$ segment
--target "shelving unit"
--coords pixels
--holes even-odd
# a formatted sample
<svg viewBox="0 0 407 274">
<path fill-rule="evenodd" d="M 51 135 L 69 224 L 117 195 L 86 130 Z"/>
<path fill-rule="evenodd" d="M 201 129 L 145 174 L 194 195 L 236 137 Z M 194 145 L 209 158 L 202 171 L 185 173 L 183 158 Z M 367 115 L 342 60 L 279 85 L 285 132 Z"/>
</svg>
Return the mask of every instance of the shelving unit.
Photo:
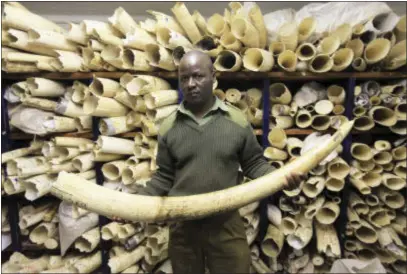
<svg viewBox="0 0 407 274">
<path fill-rule="evenodd" d="M 354 118 L 352 112 L 354 101 L 353 94 L 357 80 L 393 80 L 407 78 L 407 70 L 400 72 L 368 72 L 360 73 L 350 72 L 315 74 L 307 73 L 295 73 L 273 72 L 264 73 L 250 72 L 216 72 L 217 81 L 228 80 L 258 81 L 262 82 L 263 96 L 263 123 L 261 129 L 255 129 L 254 133 L 261 139 L 261 143 L 264 149 L 269 146 L 268 138 L 269 128 L 269 112 L 270 108 L 269 95 L 269 85 L 274 82 L 289 82 L 296 81 L 304 83 L 310 81 L 321 81 L 326 82 L 333 81 L 340 82 L 346 89 L 345 116 L 350 120 Z M 15 82 L 30 77 L 40 77 L 57 80 L 81 80 L 89 84 L 94 75 L 107 78 L 118 79 L 126 72 L 86 72 L 82 73 L 48 73 L 12 74 L 2 73 L 2 142 L 2 153 L 19 147 L 18 143 L 33 139 L 33 135 L 20 132 L 10 132 L 7 110 L 7 103 L 3 96 L 6 87 Z M 22 245 L 20 231 L 18 224 L 18 201 L 23 198 L 17 195 L 2 198 L 9 208 L 9 220 L 11 229 L 12 245 L 7 252 L 18 251 L 34 251 L 38 249 L 26 245 Z M 339 226 L 338 233 L 343 253 L 343 244 L 346 238 L 345 232 L 347 220 L 346 211 L 348 201 L 350 181 L 348 175 L 344 189 L 341 193 L 341 212 L 337 222 Z M 267 204 L 271 199 L 264 199 L 260 204 L 260 231 L 257 237 L 257 241 L 263 239 L 266 233 L 268 221 L 267 216 Z M 99 135 L 98 124 L 99 118 L 93 117 L 93 128 L 91 132 L 54 134 L 59 136 L 82 137 L 96 140 Z M 359 132 L 354 130 L 344 139 L 342 157 L 349 164 L 351 160 L 350 148 L 353 135 L 366 134 L 366 132 Z M 110 273 L 108 262 L 109 243 L 101 239 L 99 248 L 102 252 L 102 263 L 101 272 Z M 315 131 L 311 129 L 294 129 L 285 129 L 287 136 L 307 136 Z M 158 71 L 147 74 L 170 80 L 177 81 L 177 72 L 168 72 Z M 103 185 L 103 176 L 101 170 L 102 163 L 95 163 L 97 184 Z M 367 134 L 390 134 L 390 130 L 383 128 L 374 128 Z M 99 222 L 99 228 L 108 223 L 108 219 L 100 215 Z M 116 136 L 128 138 L 134 137 L 134 131 Z M 47 252 L 60 254 L 57 251 L 45 250 Z M 323 133 L 333 133 L 332 129 Z M 146 73 L 135 73 L 131 74 L 146 74 Z"/>
</svg>

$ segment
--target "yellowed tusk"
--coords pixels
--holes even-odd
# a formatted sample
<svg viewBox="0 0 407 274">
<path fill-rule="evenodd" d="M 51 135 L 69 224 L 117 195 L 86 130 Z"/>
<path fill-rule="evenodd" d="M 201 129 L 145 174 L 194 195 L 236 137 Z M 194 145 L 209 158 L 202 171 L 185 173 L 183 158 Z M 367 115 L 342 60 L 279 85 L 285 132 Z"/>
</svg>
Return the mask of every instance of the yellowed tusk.
<svg viewBox="0 0 407 274">
<path fill-rule="evenodd" d="M 242 43 L 230 32 L 224 32 L 220 38 L 219 42 L 225 49 L 230 50 L 235 52 L 239 52 L 242 47 Z"/>
<path fill-rule="evenodd" d="M 389 54 L 391 46 L 391 44 L 389 40 L 382 38 L 378 38 L 369 43 L 366 47 L 364 53 L 364 58 L 367 64 L 373 64 L 378 62 L 382 60 Z"/>
<path fill-rule="evenodd" d="M 123 116 L 128 113 L 128 108 L 113 99 L 105 97 L 101 97 L 91 96 L 85 100 L 83 106 L 85 114 L 94 116 L 107 117 L 114 117 Z"/>
<path fill-rule="evenodd" d="M 73 22 L 68 22 L 68 32 L 65 37 L 69 40 L 85 46 L 86 46 L 89 40 L 89 38 L 86 34 L 86 33 L 83 29 L 79 24 L 71 23 Z"/>
<path fill-rule="evenodd" d="M 2 42 L 4 35 L 7 39 L 7 42 L 3 43 L 4 44 L 10 47 L 25 51 L 43 55 L 52 56 L 57 56 L 57 54 L 52 49 L 35 47 L 28 42 L 28 36 L 26 32 L 14 29 L 9 29 L 7 30 L 3 30 L 3 32 L 7 32 L 2 35 Z"/>
<path fill-rule="evenodd" d="M 73 264 L 73 267 L 77 273 L 91 273 L 97 269 L 99 268 L 102 263 L 102 256 L 101 251 L 98 251 L 93 254 L 80 259 Z"/>
<path fill-rule="evenodd" d="M 65 33 L 65 30 L 53 22 L 46 19 L 38 15 L 31 12 L 27 9 L 22 6 L 18 6 L 8 3 L 4 5 L 4 16 L 2 19 L 4 25 L 10 27 L 27 31 L 31 28 L 36 28 L 45 30 L 50 31 L 54 31 L 60 33 Z"/>
<path fill-rule="evenodd" d="M 71 132 L 76 130 L 76 126 L 73 118 L 70 118 L 62 116 L 54 116 L 52 117 L 48 117 L 44 123 L 43 121 L 43 125 L 47 132 Z"/>
<path fill-rule="evenodd" d="M 340 49 L 333 54 L 333 63 L 332 71 L 342 71 L 349 67 L 351 64 L 354 58 L 354 53 L 351 49 L 347 48 L 344 48 Z"/>
<path fill-rule="evenodd" d="M 110 97 L 114 97 L 116 94 L 120 92 L 122 88 L 121 87 L 119 83 L 111 79 L 106 78 L 98 77 L 94 75 L 93 80 L 89 87 L 89 91 L 92 93 L 96 96 Z"/>
<path fill-rule="evenodd" d="M 270 52 L 271 52 L 274 57 L 278 57 L 280 54 L 286 50 L 286 47 L 284 43 L 282 42 L 276 41 L 274 41 L 270 43 L 269 48 L 268 48 Z"/>
<path fill-rule="evenodd" d="M 231 89 L 226 90 L 225 95 L 225 100 L 231 103 L 235 103 L 234 104 L 241 100 L 241 97 L 242 95 L 240 91 L 234 88 L 229 88 Z"/>
<path fill-rule="evenodd" d="M 351 176 L 350 181 L 354 187 L 358 189 L 361 194 L 364 195 L 371 194 L 371 190 L 369 186 L 360 178 L 356 178 L 352 177 Z"/>
<path fill-rule="evenodd" d="M 361 116 L 355 119 L 355 129 L 362 131 L 367 131 L 371 129 L 375 126 L 373 119 L 367 116 Z"/>
<path fill-rule="evenodd" d="M 279 149 L 283 149 L 285 146 L 287 142 L 287 137 L 284 130 L 279 128 L 273 128 L 268 135 L 268 140 L 271 146 L 273 146 Z"/>
<path fill-rule="evenodd" d="M 56 49 L 75 52 L 77 51 L 77 44 L 66 39 L 64 34 L 56 32 L 35 28 L 30 28 L 27 33 L 29 43 L 34 46 L 43 47 L 51 49 Z"/>
<path fill-rule="evenodd" d="M 362 72 L 360 71 L 365 71 L 367 67 L 366 61 L 362 58 L 360 57 L 358 57 L 354 59 L 352 63 L 352 67 L 357 71 Z"/>
<path fill-rule="evenodd" d="M 94 161 L 101 162 L 109 162 L 115 160 L 121 159 L 125 156 L 122 154 L 104 153 L 99 150 L 93 149 L 92 154 L 94 158 Z"/>
<path fill-rule="evenodd" d="M 162 46 L 155 44 L 147 44 L 145 49 L 146 55 L 147 53 L 147 58 L 151 66 L 158 67 L 165 70 L 169 71 L 173 71 L 177 69 L 175 65 L 171 54 L 167 49 Z"/>
<path fill-rule="evenodd" d="M 280 253 L 283 247 L 284 241 L 284 234 L 276 227 L 272 225 L 269 225 L 267 231 L 266 235 L 264 239 L 261 244 L 261 248 L 262 250 L 267 256 L 272 257 L 277 257 Z"/>
<path fill-rule="evenodd" d="M 394 170 L 393 170 L 396 175 L 404 179 L 406 179 L 407 178 L 406 173 L 406 162 L 404 161 L 401 161 L 397 162 L 394 168 Z"/>
<path fill-rule="evenodd" d="M 178 105 L 168 105 L 166 106 L 161 107 L 154 109 L 149 109 L 146 114 L 147 118 L 153 121 L 154 122 L 159 122 L 161 121 L 175 111 L 178 107 Z"/>
<path fill-rule="evenodd" d="M 130 111 L 126 117 L 126 123 L 131 126 L 138 127 L 142 127 L 142 121 L 143 123 L 144 119 L 147 119 L 146 115 L 143 114 L 135 111 Z"/>
<path fill-rule="evenodd" d="M 331 70 L 334 64 L 334 62 L 332 58 L 327 54 L 318 54 L 311 60 L 309 64 L 309 68 L 311 72 L 320 73 L 329 72 L 327 71 Z"/>
<path fill-rule="evenodd" d="M 352 40 L 351 40 L 346 43 L 345 47 L 350 49 L 353 51 L 354 55 L 354 59 L 362 57 L 364 50 L 364 44 L 361 39 L 357 38 Z"/>
<path fill-rule="evenodd" d="M 102 118 L 99 122 L 99 131 L 104 135 L 109 135 L 107 136 L 128 132 L 136 128 L 136 126 L 132 125 L 128 125 L 126 121 L 127 121 L 127 116 L 123 116 L 121 117 Z"/>
<path fill-rule="evenodd" d="M 242 65 L 242 60 L 239 54 L 236 53 L 230 50 L 225 50 L 220 52 L 215 61 L 214 64 L 215 69 L 219 71 L 239 71 Z"/>
<path fill-rule="evenodd" d="M 350 167 L 349 166 L 342 158 L 338 157 L 328 163 L 328 168 L 327 168 L 329 176 L 338 179 L 343 179 L 348 175 L 350 171 Z"/>
<path fill-rule="evenodd" d="M 124 64 L 124 51 L 123 47 L 114 45 L 108 45 L 102 50 L 101 54 L 101 58 L 108 63 L 113 66 L 119 69 L 126 69 L 125 65 Z"/>
<path fill-rule="evenodd" d="M 296 53 L 291 50 L 287 49 L 284 51 L 279 55 L 278 56 L 277 62 L 280 67 L 284 70 L 290 72 L 292 72 L 296 70 L 297 62 L 297 57 Z"/>
<path fill-rule="evenodd" d="M 76 157 L 72 160 L 72 165 L 73 163 L 74 168 L 80 172 L 84 172 L 89 170 L 94 167 L 94 163 L 95 157 L 91 154 L 93 153 L 85 153 L 87 154 L 82 154 Z"/>
<path fill-rule="evenodd" d="M 126 33 L 126 38 L 122 41 L 124 41 L 124 46 L 127 47 L 140 50 L 145 50 L 147 44 L 156 44 L 157 42 L 154 36 L 149 33 L 145 30 L 139 27 L 135 27 L 131 32 Z"/>
<path fill-rule="evenodd" d="M 193 43 L 195 43 L 201 39 L 201 35 L 191 15 L 185 5 L 181 2 L 177 2 L 171 9 L 171 10 L 175 16 L 175 17 L 184 30 L 187 35 L 189 39 Z"/>
<path fill-rule="evenodd" d="M 102 239 L 106 240 L 110 240 L 116 238 L 117 238 L 118 231 L 120 226 L 120 224 L 116 222 L 112 222 L 102 227 L 101 234 Z"/>
<path fill-rule="evenodd" d="M 328 177 L 326 180 L 326 181 L 325 185 L 327 189 L 334 192 L 338 192 L 340 191 L 344 188 L 345 184 L 345 183 L 344 179 L 339 179 L 331 177 Z"/>
<path fill-rule="evenodd" d="M 33 77 L 26 80 L 28 93 L 29 95 L 39 97 L 58 97 L 64 94 L 65 92 L 65 88 L 62 84 L 55 81 L 43 78 L 37 78 Z"/>
<path fill-rule="evenodd" d="M 44 174 L 36 176 L 24 180 L 25 190 L 26 188 L 25 197 L 28 200 L 33 201 L 49 193 L 53 183 L 55 182 L 56 178 L 56 176 L 47 174 Z"/>
<path fill-rule="evenodd" d="M 401 103 L 397 104 L 394 110 L 396 115 L 399 121 L 400 120 L 406 120 L 407 118 L 407 103 L 403 102 L 405 103 Z"/>
<path fill-rule="evenodd" d="M 120 31 L 124 36 L 137 26 L 137 24 L 133 19 L 126 11 L 124 8 L 120 7 L 117 8 L 116 8 L 113 15 L 112 16 L 108 18 L 108 20 L 112 25 L 114 27 Z"/>
<path fill-rule="evenodd" d="M 120 84 L 132 95 L 144 95 L 151 92 L 156 91 L 163 90 L 167 90 L 171 88 L 171 85 L 165 80 L 154 76 L 146 75 L 136 75 L 136 78 L 130 74 L 124 74 L 120 79 Z"/>
<path fill-rule="evenodd" d="M 96 143 L 97 143 L 98 150 L 103 153 L 121 154 L 124 155 L 133 155 L 133 145 L 134 145 L 133 141 L 127 140 L 129 139 L 122 138 L 103 136 L 99 136 L 99 137 Z"/>
<path fill-rule="evenodd" d="M 343 45 L 347 43 L 351 38 L 352 34 L 352 27 L 350 24 L 346 23 L 344 23 L 336 28 L 330 35 L 334 37 L 338 37 L 340 41 L 340 45 Z"/>
<path fill-rule="evenodd" d="M 57 232 L 57 228 L 54 223 L 46 223 L 44 222 L 39 225 L 33 229 L 29 236 L 29 238 L 33 243 L 38 244 L 43 244 L 48 238 L 53 237 L 53 235 Z"/>
<path fill-rule="evenodd" d="M 156 25 L 156 29 L 161 26 L 167 26 L 172 30 L 181 34 L 183 35 L 187 34 L 184 31 L 183 26 L 174 18 L 173 17 L 161 12 L 159 12 L 152 10 L 147 10 L 147 14 L 148 13 L 154 16 L 157 22 Z"/>
<path fill-rule="evenodd" d="M 6 194 L 11 195 L 23 192 L 26 190 L 25 185 L 23 182 L 23 179 L 16 177 L 9 176 L 4 182 L 4 183 L 3 187 Z"/>
<path fill-rule="evenodd" d="M 353 121 L 345 124 L 330 138 L 330 141 L 325 144 L 309 151 L 302 156 L 291 162 L 280 169 L 261 178 L 230 188 L 227 190 L 201 195 L 195 195 L 179 198 L 146 197 L 138 196 L 112 191 L 96 185 L 90 184 L 81 184 L 80 181 L 86 181 L 79 177 L 65 172 L 61 172 L 57 182 L 53 186 L 52 193 L 57 196 L 64 199 L 67 192 L 72 194 L 72 202 L 85 201 L 84 208 L 109 216 L 113 215 L 121 218 L 133 220 L 148 220 L 194 218 L 201 216 L 206 216 L 216 212 L 222 212 L 227 209 L 238 208 L 264 197 L 281 188 L 281 184 L 285 184 L 285 175 L 293 170 L 297 172 L 307 172 L 315 166 L 329 154 L 342 140 L 349 132 L 353 125 Z M 189 211 L 174 211 L 167 213 L 163 206 L 166 201 L 176 201 L 180 199 L 192 202 L 190 206 L 184 208 Z M 234 194 L 226 193 L 228 197 L 238 197 L 238 199 L 229 200 L 229 204 L 220 208 L 215 201 L 221 201 L 224 193 L 230 191 Z M 141 210 L 127 212 L 128 207 L 135 208 L 148 208 L 148 213 Z M 103 207 L 103 204 L 115 204 L 115 207 L 107 209 Z M 94 202 L 99 199 L 95 195 L 103 197 L 104 203 Z M 205 198 L 205 206 L 200 206 L 200 197 Z M 251 193 L 249 190 L 255 184 L 257 192 Z M 272 183 L 273 187 L 268 184 L 270 175 L 273 178 Z M 141 202 L 145 206 L 139 207 L 133 204 Z M 241 190 L 246 195 L 239 195 Z M 118 194 L 121 198 L 115 200 Z M 90 198 L 88 193 L 93 193 Z M 60 191 L 63 186 L 64 192 Z M 266 183 L 263 188 L 262 183 Z M 160 206 L 154 204 L 158 202 Z M 85 187 L 90 190 L 84 190 Z M 81 186 L 79 191 L 78 185 Z M 108 199 L 112 199 L 109 203 Z M 132 202 L 133 206 L 129 206 Z"/>
<path fill-rule="evenodd" d="M 369 110 L 369 117 L 371 118 L 377 123 L 381 125 L 390 127 L 395 125 L 397 122 L 397 116 L 395 112 L 391 109 L 386 107 L 380 106 L 374 106 L 373 108 Z"/>
<path fill-rule="evenodd" d="M 195 23 L 201 34 L 201 35 L 205 35 L 209 34 L 209 31 L 208 31 L 206 19 L 198 12 L 200 11 L 194 10 L 193 15 L 192 13 L 192 18 L 193 18 Z M 229 24 L 228 17 L 227 19 L 225 15 L 225 19 Z"/>
<path fill-rule="evenodd" d="M 405 146 L 398 146 L 392 150 L 392 153 L 394 160 L 400 161 L 401 160 L 405 160 L 407 155 L 406 154 L 407 150 Z"/>
<path fill-rule="evenodd" d="M 168 28 L 167 25 L 163 25 L 156 28 L 157 41 L 158 43 L 166 48 L 173 50 L 177 47 L 179 46 L 188 47 L 192 47 L 192 45 L 190 41 L 185 37 L 181 34 Z"/>
<path fill-rule="evenodd" d="M 125 49 L 123 53 L 123 57 L 124 67 L 129 70 L 140 71 L 153 71 L 154 69 L 149 63 L 147 54 L 145 52 L 138 50 L 129 49 Z"/>
<path fill-rule="evenodd" d="M 317 22 L 315 18 L 313 17 L 307 17 L 303 19 L 298 26 L 298 40 L 299 42 L 303 42 L 307 40 L 314 32 L 316 28 Z"/>
<path fill-rule="evenodd" d="M 321 176 L 314 176 L 312 177 L 311 177 L 305 182 L 303 187 L 302 190 L 305 195 L 310 198 L 314 198 L 318 196 L 321 193 L 325 186 L 325 178 Z"/>
<path fill-rule="evenodd" d="M 292 99 L 292 96 L 290 90 L 282 83 L 276 83 L 271 85 L 270 85 L 269 89 L 270 93 L 270 101 L 273 103 L 282 104 L 286 105 L 290 103 Z"/>
<path fill-rule="evenodd" d="M 382 66 L 386 69 L 390 70 L 394 70 L 399 68 L 406 64 L 406 40 L 402 40 L 392 47 L 389 53 L 384 60 L 384 65 Z"/>
<path fill-rule="evenodd" d="M 341 43 L 340 39 L 338 37 L 334 36 L 327 36 L 329 37 L 325 37 L 319 44 L 317 49 L 319 53 L 326 55 L 331 55 L 336 51 L 337 51 Z"/>
<path fill-rule="evenodd" d="M 146 248 L 144 246 L 140 246 L 135 249 L 134 250 L 129 252 L 125 252 L 122 254 L 110 259 L 109 260 L 108 264 L 112 273 L 118 273 L 128 268 L 132 265 L 136 263 L 144 257 L 145 251 Z"/>
<path fill-rule="evenodd" d="M 148 94 L 144 96 L 145 102 L 146 107 L 149 109 L 153 109 L 164 106 L 169 105 L 176 104 L 178 100 L 178 92 L 175 90 L 158 90 L 160 91 L 155 91 Z"/>
<path fill-rule="evenodd" d="M 56 110 L 57 106 L 57 102 L 50 100 L 39 98 L 30 97 L 26 97 L 21 99 L 22 105 L 30 107 L 32 107 L 44 110 L 53 112 Z"/>
<path fill-rule="evenodd" d="M 107 163 L 102 166 L 102 172 L 105 178 L 112 181 L 116 181 L 120 179 L 122 175 L 122 173 L 126 166 L 124 160 L 117 160 L 119 161 L 115 161 Z"/>
<path fill-rule="evenodd" d="M 313 115 L 311 121 L 311 127 L 317 130 L 322 131 L 326 130 L 330 127 L 331 121 L 329 116 L 325 115 Z"/>
<path fill-rule="evenodd" d="M 294 51 L 297 47 L 298 41 L 298 29 L 296 23 L 290 22 L 286 22 L 288 23 L 283 24 L 278 31 L 278 36 L 280 41 L 285 44 L 285 48 L 288 50 Z"/>
<path fill-rule="evenodd" d="M 243 64 L 246 69 L 253 71 L 270 71 L 272 68 L 274 64 L 274 60 L 271 53 L 262 49 L 258 48 L 250 48 L 245 51 L 243 59 Z"/>
<path fill-rule="evenodd" d="M 92 117 L 90 116 L 80 116 L 82 117 L 78 117 L 74 118 L 74 121 L 76 129 L 80 132 L 88 131 L 92 129 Z"/>
<path fill-rule="evenodd" d="M 326 256 L 339 257 L 341 257 L 341 251 L 340 247 L 339 240 L 335 227 L 332 225 L 324 225 L 317 222 L 316 221 L 315 225 L 317 244 L 317 248 L 318 252 L 322 254 L 326 254 Z"/>
</svg>

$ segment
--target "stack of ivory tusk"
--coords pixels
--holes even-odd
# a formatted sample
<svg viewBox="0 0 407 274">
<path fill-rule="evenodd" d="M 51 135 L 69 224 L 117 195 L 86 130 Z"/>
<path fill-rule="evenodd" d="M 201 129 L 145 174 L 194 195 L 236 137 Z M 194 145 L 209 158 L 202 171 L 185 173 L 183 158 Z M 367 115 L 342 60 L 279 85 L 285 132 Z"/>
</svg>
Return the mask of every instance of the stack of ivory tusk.
<svg viewBox="0 0 407 274">
<path fill-rule="evenodd" d="M 65 256 L 53 255 L 46 255 L 36 258 L 29 258 L 19 252 L 15 252 L 10 256 L 9 260 L 2 265 L 2 273 L 91 273 L 100 267 L 102 263 L 101 251 L 97 251 L 93 253 L 84 255 L 82 254 L 73 255 L 72 253 Z"/>
<path fill-rule="evenodd" d="M 342 123 L 348 120 L 345 115 L 345 106 L 346 93 L 344 87 L 337 85 L 331 85 L 327 87 L 316 82 L 305 83 L 294 95 L 284 83 L 274 83 L 270 85 L 269 92 L 271 109 L 270 114 L 270 128 L 286 129 L 293 128 L 311 128 L 317 131 L 325 131 L 331 128 L 335 130 L 339 128 Z"/>
<path fill-rule="evenodd" d="M 74 132 L 89 132 L 92 128 L 92 118 L 89 114 L 85 114 L 85 110 L 83 106 L 84 101 L 90 96 L 89 88 L 81 82 L 75 80 L 71 86 L 54 80 L 38 77 L 31 77 L 23 81 L 17 82 L 8 87 L 5 93 L 5 98 L 10 103 L 17 105 L 11 112 L 10 117 L 10 125 L 27 133 L 42 136 L 50 134 L 54 134 Z"/>
<path fill-rule="evenodd" d="M 276 204 L 269 203 L 267 207 L 267 216 L 269 223 L 266 235 L 261 244 L 261 248 L 264 254 L 270 258 L 269 263 L 272 271 L 279 271 L 283 270 L 289 273 L 310 273 L 314 271 L 322 271 L 327 268 L 329 269 L 335 259 L 341 258 L 341 253 L 338 236 L 335 226 L 335 222 L 340 215 L 341 191 L 345 185 L 345 179 L 350 171 L 348 164 L 339 156 L 343 149 L 340 147 L 322 161 L 319 166 L 310 171 L 306 180 L 302 181 L 298 188 L 290 191 L 284 190 L 279 199 L 275 199 Z M 270 145 L 264 152 L 264 156 L 269 159 L 269 163 L 277 169 L 300 156 L 318 143 L 322 142 L 330 135 L 328 134 L 322 136 L 318 133 L 314 133 L 302 140 L 295 137 L 287 137 L 283 129 L 276 127 L 270 130 L 268 137 Z M 311 238 L 316 238 L 316 247 L 311 244 Z"/>
<path fill-rule="evenodd" d="M 233 88 L 229 88 L 224 91 L 218 88 L 213 90 L 213 92 L 220 100 L 225 101 L 240 109 L 246 116 L 247 120 L 251 123 L 253 127 L 261 127 L 263 119 L 262 100 L 262 91 L 257 88 L 251 88 L 245 91 L 241 91 L 237 89 Z"/>
<path fill-rule="evenodd" d="M 346 233 L 347 239 L 344 244 L 345 250 L 344 254 L 346 258 L 365 260 L 369 260 L 377 257 L 386 268 L 398 272 L 406 263 L 406 248 L 404 243 L 407 238 L 406 221 L 406 204 L 405 200 L 406 176 L 406 139 L 401 139 L 391 142 L 387 140 L 377 139 L 371 143 L 354 142 L 351 147 L 352 159 L 350 181 L 353 185 L 353 189 L 349 197 L 347 212 L 348 222 L 346 226 Z"/>
<path fill-rule="evenodd" d="M 396 70 L 406 64 L 406 15 L 400 17 L 391 11 L 379 14 L 371 14 L 373 18 L 358 18 L 362 21 L 344 23 L 331 31 L 322 33 L 317 32 L 317 18 L 308 17 L 298 21 L 285 22 L 277 27 L 266 24 L 259 6 L 254 3 L 231 2 L 223 15 L 216 13 L 208 18 L 203 17 L 198 11 L 190 12 L 183 2 L 177 2 L 170 11 L 174 16 L 151 10 L 146 12 L 155 19 L 149 18 L 144 21 L 136 22 L 122 7 L 118 7 L 107 21 L 83 20 L 79 23 L 69 23 L 69 31 L 64 30 L 54 23 L 28 10 L 22 4 L 5 3 L 2 21 L 2 71 L 11 72 L 57 71 L 61 72 L 112 71 L 120 70 L 149 72 L 156 70 L 175 71 L 182 56 L 187 52 L 194 49 L 208 53 L 214 60 L 216 71 L 236 71 L 240 70 L 259 71 L 269 71 L 277 69 L 289 72 L 298 71 L 310 71 L 314 73 L 336 72 L 352 69 L 356 71 L 376 70 Z M 276 37 L 270 40 L 268 32 L 277 33 Z M 332 16 L 331 21 L 337 20 Z"/>
<path fill-rule="evenodd" d="M 355 87 L 354 96 L 354 102 L 353 115 L 355 118 L 355 129 L 359 131 L 368 131 L 375 127 L 375 125 L 382 127 L 388 127 L 392 133 L 400 135 L 407 135 L 407 125 L 406 121 L 407 117 L 407 105 L 406 101 L 407 95 L 407 80 L 395 81 L 382 85 L 373 80 L 364 82 Z"/>
</svg>

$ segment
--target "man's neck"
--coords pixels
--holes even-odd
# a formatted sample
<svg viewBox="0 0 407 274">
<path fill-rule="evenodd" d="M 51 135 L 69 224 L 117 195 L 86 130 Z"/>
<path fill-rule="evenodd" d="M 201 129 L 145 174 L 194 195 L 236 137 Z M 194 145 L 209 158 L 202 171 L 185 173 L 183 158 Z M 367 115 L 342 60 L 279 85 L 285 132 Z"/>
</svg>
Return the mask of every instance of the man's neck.
<svg viewBox="0 0 407 274">
<path fill-rule="evenodd" d="M 211 109 L 214 104 L 216 99 L 215 96 L 212 96 L 210 100 L 209 100 L 203 104 L 198 105 L 194 105 L 186 103 L 185 106 L 185 107 L 193 113 L 195 117 L 200 118 L 201 118 Z"/>
</svg>

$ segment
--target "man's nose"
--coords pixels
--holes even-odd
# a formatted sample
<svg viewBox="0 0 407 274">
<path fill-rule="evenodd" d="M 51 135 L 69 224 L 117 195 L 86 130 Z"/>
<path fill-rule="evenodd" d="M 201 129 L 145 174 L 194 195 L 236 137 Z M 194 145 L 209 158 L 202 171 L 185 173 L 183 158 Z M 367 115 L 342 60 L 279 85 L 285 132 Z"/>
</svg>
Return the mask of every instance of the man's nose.
<svg viewBox="0 0 407 274">
<path fill-rule="evenodd" d="M 190 87 L 194 87 L 195 86 L 195 82 L 192 77 L 188 79 L 188 86 Z"/>
</svg>

